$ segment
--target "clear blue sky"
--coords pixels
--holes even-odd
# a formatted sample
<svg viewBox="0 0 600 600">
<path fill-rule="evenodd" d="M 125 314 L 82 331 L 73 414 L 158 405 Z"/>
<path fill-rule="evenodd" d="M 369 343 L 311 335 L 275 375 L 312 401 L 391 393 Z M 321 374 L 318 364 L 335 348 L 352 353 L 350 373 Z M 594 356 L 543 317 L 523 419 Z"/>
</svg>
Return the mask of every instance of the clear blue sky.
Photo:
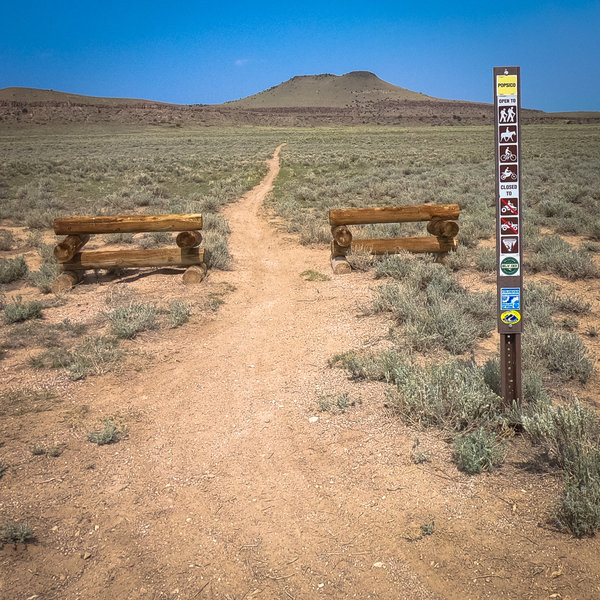
<svg viewBox="0 0 600 600">
<path fill-rule="evenodd" d="M 488 2 L 484 0 L 387 2 L 368 1 L 248 2 L 196 2 L 175 0 L 33 1 L 4 3 L 0 25 L 0 87 L 17 86 L 36 87 L 90 95 L 143 98 L 178 103 L 217 103 L 244 97 L 285 81 L 294 75 L 328 73 L 341 74 L 354 70 L 368 70 L 396 85 L 442 98 L 492 102 L 492 66 L 521 65 L 523 106 L 550 111 L 573 110 L 600 110 L 600 0 Z"/>
</svg>

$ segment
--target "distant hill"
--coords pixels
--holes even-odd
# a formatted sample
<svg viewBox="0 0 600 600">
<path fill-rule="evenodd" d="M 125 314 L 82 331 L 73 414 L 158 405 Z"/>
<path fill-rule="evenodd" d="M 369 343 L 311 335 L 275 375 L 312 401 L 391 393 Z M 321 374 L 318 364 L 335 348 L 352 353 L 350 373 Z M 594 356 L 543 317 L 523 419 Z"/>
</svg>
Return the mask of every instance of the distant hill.
<svg viewBox="0 0 600 600">
<path fill-rule="evenodd" d="M 328 74 L 298 76 L 262 92 L 239 100 L 213 105 L 177 105 L 141 99 L 96 97 L 41 89 L 17 87 L 0 89 L 0 127 L 72 123 L 100 123 L 152 125 L 173 127 L 250 125 L 273 126 L 400 125 L 404 126 L 425 125 L 432 126 L 491 125 L 493 121 L 493 105 L 486 103 L 440 99 L 390 84 L 369 71 L 355 71 L 340 76 Z M 600 123 L 600 113 L 546 113 L 542 111 L 523 109 L 522 114 L 523 123 Z"/>
<path fill-rule="evenodd" d="M 268 108 L 349 107 L 356 103 L 375 102 L 385 100 L 408 101 L 439 101 L 441 100 L 388 83 L 369 71 L 354 71 L 340 76 L 327 74 L 296 76 L 278 85 L 253 95 L 238 100 L 225 103 L 224 105 L 239 108 Z"/>
<path fill-rule="evenodd" d="M 0 89 L 0 101 L 8 101 L 24 103 L 70 103 L 76 105 L 91 105 L 98 106 L 131 104 L 148 104 L 169 106 L 169 104 L 160 102 L 138 99 L 120 98 L 98 97 L 82 95 L 51 90 L 23 87 L 9 87 Z"/>
</svg>

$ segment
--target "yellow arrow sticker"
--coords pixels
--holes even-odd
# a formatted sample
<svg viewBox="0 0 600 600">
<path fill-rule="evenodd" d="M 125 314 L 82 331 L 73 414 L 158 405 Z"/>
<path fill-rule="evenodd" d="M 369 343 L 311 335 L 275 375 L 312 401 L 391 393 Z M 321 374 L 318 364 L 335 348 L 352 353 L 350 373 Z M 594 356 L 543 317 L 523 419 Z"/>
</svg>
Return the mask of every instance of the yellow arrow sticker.
<svg viewBox="0 0 600 600">
<path fill-rule="evenodd" d="M 519 311 L 514 310 L 506 311 L 501 314 L 501 321 L 506 324 L 514 324 L 518 323 L 521 319 L 521 315 Z"/>
<path fill-rule="evenodd" d="M 512 95 L 517 96 L 517 75 L 498 75 L 497 80 L 497 95 L 499 96 Z"/>
</svg>

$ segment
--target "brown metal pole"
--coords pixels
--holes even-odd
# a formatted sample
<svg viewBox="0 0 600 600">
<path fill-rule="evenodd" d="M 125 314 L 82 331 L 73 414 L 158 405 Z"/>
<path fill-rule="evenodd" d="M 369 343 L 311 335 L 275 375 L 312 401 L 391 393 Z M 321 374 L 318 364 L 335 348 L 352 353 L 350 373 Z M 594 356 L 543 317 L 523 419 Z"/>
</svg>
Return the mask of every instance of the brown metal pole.
<svg viewBox="0 0 600 600">
<path fill-rule="evenodd" d="M 522 383 L 521 346 L 523 298 L 522 243 L 522 208 L 523 204 L 521 184 L 521 139 L 520 116 L 521 104 L 520 67 L 495 67 L 493 71 L 494 84 L 495 132 L 496 209 L 497 295 L 498 332 L 500 336 L 501 392 L 505 407 L 510 408 L 513 403 L 522 399 Z"/>
</svg>

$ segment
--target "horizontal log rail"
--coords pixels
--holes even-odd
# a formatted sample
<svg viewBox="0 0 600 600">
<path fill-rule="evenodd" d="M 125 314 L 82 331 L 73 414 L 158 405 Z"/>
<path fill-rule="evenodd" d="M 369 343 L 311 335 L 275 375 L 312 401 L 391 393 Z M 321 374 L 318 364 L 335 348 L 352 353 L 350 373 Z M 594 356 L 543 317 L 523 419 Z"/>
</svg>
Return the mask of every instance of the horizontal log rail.
<svg viewBox="0 0 600 600">
<path fill-rule="evenodd" d="M 64 235 L 119 233 L 157 232 L 174 231 L 190 231 L 202 229 L 202 214 L 170 214 L 168 215 L 125 215 L 103 216 L 92 216 L 61 218 L 56 218 L 53 225 L 55 234 Z"/>
<path fill-rule="evenodd" d="M 458 204 L 435 205 L 434 204 L 391 207 L 374 207 L 366 208 L 334 209 L 329 211 L 329 222 L 332 227 L 343 225 L 351 225 L 429 221 L 434 219 L 455 220 L 459 218 L 460 208 Z"/>
<path fill-rule="evenodd" d="M 204 262 L 204 248 L 165 248 L 141 250 L 135 249 L 103 251 L 85 251 L 77 254 L 70 260 L 59 264 L 60 271 L 72 271 L 94 269 L 148 267 L 181 266 L 199 265 Z"/>
<path fill-rule="evenodd" d="M 354 251 L 367 251 L 377 255 L 396 253 L 402 251 L 408 251 L 416 253 L 435 253 L 455 251 L 458 244 L 457 238 L 414 237 L 408 238 L 388 238 L 366 239 L 357 239 L 353 240 L 350 248 Z"/>
</svg>

